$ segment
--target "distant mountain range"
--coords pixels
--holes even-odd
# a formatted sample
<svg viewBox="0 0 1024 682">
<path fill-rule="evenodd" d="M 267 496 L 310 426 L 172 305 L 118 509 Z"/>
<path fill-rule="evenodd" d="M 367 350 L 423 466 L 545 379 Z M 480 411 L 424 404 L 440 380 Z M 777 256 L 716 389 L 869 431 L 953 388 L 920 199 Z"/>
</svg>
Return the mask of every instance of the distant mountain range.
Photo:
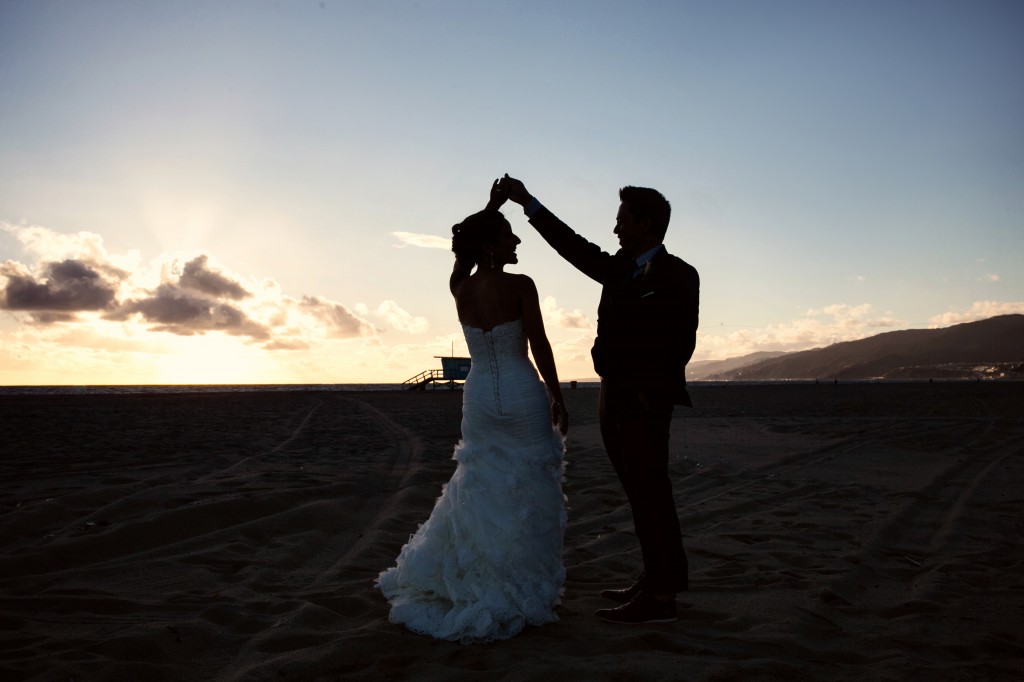
<svg viewBox="0 0 1024 682">
<path fill-rule="evenodd" d="M 1014 314 L 938 329 L 893 331 L 855 341 L 839 343 L 823 348 L 789 353 L 758 353 L 734 359 L 690 363 L 687 369 L 687 379 L 721 381 L 918 379 L 1024 378 L 1024 315 Z"/>
</svg>

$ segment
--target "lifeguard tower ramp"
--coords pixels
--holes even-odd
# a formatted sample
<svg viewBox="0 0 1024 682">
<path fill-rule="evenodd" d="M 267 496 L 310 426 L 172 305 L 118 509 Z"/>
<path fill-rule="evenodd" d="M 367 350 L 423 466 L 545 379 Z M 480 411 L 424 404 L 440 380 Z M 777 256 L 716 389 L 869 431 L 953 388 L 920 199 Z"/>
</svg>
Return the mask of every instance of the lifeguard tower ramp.
<svg viewBox="0 0 1024 682">
<path fill-rule="evenodd" d="M 467 357 L 450 357 L 434 356 L 441 360 L 442 369 L 434 369 L 426 370 L 403 382 L 403 387 L 410 390 L 425 390 L 429 387 L 435 388 L 442 384 L 451 390 L 465 380 L 469 373 L 471 366 L 471 359 Z"/>
</svg>

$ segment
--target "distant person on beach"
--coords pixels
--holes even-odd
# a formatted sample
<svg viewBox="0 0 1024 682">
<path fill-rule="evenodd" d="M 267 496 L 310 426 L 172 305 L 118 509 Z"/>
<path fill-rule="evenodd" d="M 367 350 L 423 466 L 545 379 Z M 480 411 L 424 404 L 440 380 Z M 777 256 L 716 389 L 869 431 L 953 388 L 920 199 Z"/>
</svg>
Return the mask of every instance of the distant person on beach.
<svg viewBox="0 0 1024 682">
<path fill-rule="evenodd" d="M 551 349 L 544 330 L 536 287 L 528 276 L 503 272 L 506 265 L 517 263 L 516 246 L 521 242 L 498 209 L 506 199 L 495 181 L 487 207 L 453 227 L 452 249 L 456 258 L 449 284 L 473 363 L 464 385 L 462 439 L 455 448 L 457 467 L 429 517 L 402 549 L 394 566 L 378 575 L 378 586 L 391 604 L 390 620 L 420 634 L 467 643 L 511 638 L 528 625 L 541 625 L 558 620 L 554 610 L 560 600 L 565 576 L 562 554 L 566 512 L 562 488 L 564 439 L 569 423 Z M 536 363 L 536 370 L 527 356 L 528 346 Z"/>
<path fill-rule="evenodd" d="M 601 284 L 597 335 L 592 351 L 595 370 L 601 376 L 600 425 L 605 448 L 627 495 L 642 553 L 644 570 L 629 588 L 602 590 L 602 596 L 623 605 L 597 611 L 596 616 L 614 623 L 670 622 L 676 619 L 675 594 L 688 589 L 688 566 L 668 472 L 668 445 L 674 404 L 691 405 L 685 382 L 685 367 L 694 352 L 698 322 L 699 277 L 695 268 L 667 252 L 663 244 L 670 217 L 670 203 L 656 190 L 631 186 L 620 189 L 615 228 L 620 247 L 613 256 L 574 232 L 529 193 L 522 182 L 505 175 L 498 184 L 511 200 L 523 206 L 531 224 L 560 255 L 586 275 Z"/>
</svg>

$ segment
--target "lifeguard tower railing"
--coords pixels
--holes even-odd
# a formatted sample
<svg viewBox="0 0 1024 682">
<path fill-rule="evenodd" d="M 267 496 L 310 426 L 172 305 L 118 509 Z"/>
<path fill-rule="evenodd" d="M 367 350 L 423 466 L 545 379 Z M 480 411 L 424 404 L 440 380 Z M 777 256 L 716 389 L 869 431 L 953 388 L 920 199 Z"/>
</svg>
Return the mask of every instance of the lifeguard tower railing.
<svg viewBox="0 0 1024 682">
<path fill-rule="evenodd" d="M 435 383 L 447 383 L 449 388 L 454 388 L 457 382 L 465 381 L 471 367 L 471 359 L 462 357 L 447 357 L 435 356 L 442 360 L 442 368 L 426 370 L 403 382 L 402 387 L 413 390 L 425 390 L 429 386 Z"/>
</svg>

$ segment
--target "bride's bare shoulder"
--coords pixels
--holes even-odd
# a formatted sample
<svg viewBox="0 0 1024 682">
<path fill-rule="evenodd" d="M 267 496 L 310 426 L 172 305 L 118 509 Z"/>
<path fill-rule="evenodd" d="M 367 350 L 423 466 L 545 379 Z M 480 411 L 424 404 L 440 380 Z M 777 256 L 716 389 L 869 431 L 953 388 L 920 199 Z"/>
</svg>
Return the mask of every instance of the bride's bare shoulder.
<svg viewBox="0 0 1024 682">
<path fill-rule="evenodd" d="M 525 274 L 511 273 L 504 273 L 506 280 L 516 286 L 533 286 L 534 284 L 532 278 Z"/>
<path fill-rule="evenodd" d="M 532 278 L 524 274 L 520 274 L 508 273 L 509 278 L 510 287 L 514 287 L 516 291 L 522 294 L 532 294 L 536 292 L 536 286 Z"/>
</svg>

